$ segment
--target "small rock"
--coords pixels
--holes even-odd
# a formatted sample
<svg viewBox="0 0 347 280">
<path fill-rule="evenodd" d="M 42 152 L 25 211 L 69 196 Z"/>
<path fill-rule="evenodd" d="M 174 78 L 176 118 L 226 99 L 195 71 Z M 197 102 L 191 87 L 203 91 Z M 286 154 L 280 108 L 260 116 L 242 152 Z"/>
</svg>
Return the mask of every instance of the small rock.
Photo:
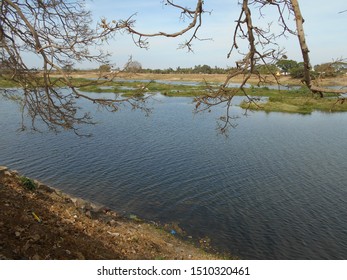
<svg viewBox="0 0 347 280">
<path fill-rule="evenodd" d="M 113 220 L 109 221 L 109 225 L 112 226 L 116 226 L 117 224 L 117 222 L 116 221 L 112 219 Z"/>
<path fill-rule="evenodd" d="M 78 198 L 70 198 L 70 199 L 74 204 L 77 207 L 84 209 L 86 204 L 86 201 L 82 199 Z"/>
<path fill-rule="evenodd" d="M 22 251 L 26 252 L 31 246 L 29 239 L 23 247 L 22 246 Z"/>
<path fill-rule="evenodd" d="M 5 166 L 0 166 L 0 177 L 1 179 L 4 175 L 5 177 L 5 172 L 9 169 Z"/>
<path fill-rule="evenodd" d="M 7 257 L 1 254 L 0 255 L 0 260 L 9 260 Z"/>
<path fill-rule="evenodd" d="M 18 231 L 16 231 L 15 234 L 16 237 L 20 237 L 21 233 Z"/>
<path fill-rule="evenodd" d="M 109 231 L 106 232 L 112 236 L 119 237 L 120 235 L 120 233 L 113 233 Z"/>
<path fill-rule="evenodd" d="M 58 200 L 62 197 L 58 195 L 57 192 L 52 192 L 50 195 L 50 197 L 54 200 Z"/>
<path fill-rule="evenodd" d="M 87 211 L 85 214 L 87 217 L 91 219 L 92 217 L 91 211 Z"/>
<path fill-rule="evenodd" d="M 94 203 L 90 203 L 90 207 L 95 211 L 98 212 L 102 212 L 100 211 L 106 212 L 111 211 L 103 205 L 98 204 Z"/>
<path fill-rule="evenodd" d="M 39 236 L 41 235 L 36 234 L 34 235 L 32 235 L 31 238 L 33 241 L 34 242 L 35 242 L 39 241 L 41 237 Z"/>
<path fill-rule="evenodd" d="M 76 252 L 77 258 L 80 260 L 85 260 L 85 258 L 83 254 L 79 252 Z"/>
<path fill-rule="evenodd" d="M 41 260 L 41 257 L 38 255 L 36 254 L 30 259 L 35 260 Z"/>
<path fill-rule="evenodd" d="M 62 219 L 63 222 L 69 224 L 74 224 L 75 222 L 75 220 L 73 219 Z"/>
<path fill-rule="evenodd" d="M 0 171 L 3 170 L 5 171 L 9 169 L 8 168 L 7 166 L 0 166 Z"/>
<path fill-rule="evenodd" d="M 64 251 L 69 255 L 71 255 L 71 251 L 67 250 Z"/>
<path fill-rule="evenodd" d="M 40 183 L 39 185 L 38 183 L 38 188 L 47 192 L 50 193 L 54 192 L 54 190 L 48 186 L 44 184 Z"/>
<path fill-rule="evenodd" d="M 63 195 L 63 192 L 57 189 L 55 189 L 55 193 L 60 197 L 64 196 Z"/>
</svg>

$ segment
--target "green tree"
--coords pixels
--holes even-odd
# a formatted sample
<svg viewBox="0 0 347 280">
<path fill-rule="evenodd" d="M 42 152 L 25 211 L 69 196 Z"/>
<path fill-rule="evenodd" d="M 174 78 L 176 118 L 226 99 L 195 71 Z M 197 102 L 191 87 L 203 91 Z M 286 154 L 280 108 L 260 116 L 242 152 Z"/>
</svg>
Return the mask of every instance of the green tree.
<svg viewBox="0 0 347 280">
<path fill-rule="evenodd" d="M 297 68 L 298 64 L 299 63 L 293 60 L 284 59 L 280 59 L 276 64 L 281 70 L 281 71 L 285 73 L 289 73 L 292 69 Z"/>
<path fill-rule="evenodd" d="M 111 70 L 111 66 L 108 64 L 104 64 L 99 67 L 99 71 L 105 73 L 106 72 L 110 72 Z"/>
<path fill-rule="evenodd" d="M 321 77 L 335 77 L 342 73 L 346 64 L 341 62 L 335 62 L 331 63 L 326 63 L 320 64 L 315 66 L 314 69 Z"/>
<path fill-rule="evenodd" d="M 298 63 L 296 66 L 289 69 L 289 74 L 290 72 L 291 77 L 296 78 L 304 78 L 305 73 L 303 72 L 305 72 L 304 67 L 304 63 L 300 62 L 302 63 Z"/>
<path fill-rule="evenodd" d="M 267 64 L 269 65 L 259 65 L 257 68 L 258 72 L 261 74 L 273 74 L 278 72 L 279 70 L 279 69 L 276 65 L 272 64 Z"/>
</svg>

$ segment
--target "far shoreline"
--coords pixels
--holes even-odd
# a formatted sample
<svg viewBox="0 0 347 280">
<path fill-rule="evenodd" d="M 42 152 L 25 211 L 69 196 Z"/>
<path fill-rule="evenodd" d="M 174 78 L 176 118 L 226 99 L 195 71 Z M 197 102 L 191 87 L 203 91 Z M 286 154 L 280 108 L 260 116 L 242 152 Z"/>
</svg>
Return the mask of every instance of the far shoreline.
<svg viewBox="0 0 347 280">
<path fill-rule="evenodd" d="M 180 74 L 176 73 L 170 74 L 141 73 L 136 73 L 120 72 L 115 74 L 115 81 L 118 78 L 129 80 L 135 79 L 136 80 L 154 80 L 177 81 L 205 82 L 209 82 L 222 83 L 226 80 L 228 74 Z M 337 77 L 320 79 L 319 84 L 323 86 L 347 86 L 347 75 L 342 75 Z M 100 77 L 100 72 L 96 71 L 87 71 L 79 70 L 81 71 L 72 72 L 68 74 L 73 78 L 87 78 L 87 79 Z M 303 84 L 301 80 L 292 78 L 288 75 L 286 76 L 282 75 L 282 76 L 277 77 L 279 82 L 281 85 L 296 86 L 302 86 Z M 263 86 L 270 85 L 275 85 L 278 83 L 272 75 L 263 75 L 262 78 L 269 82 L 260 84 Z M 244 75 L 238 75 L 230 80 L 231 83 L 239 83 L 243 81 Z M 257 85 L 259 82 L 258 76 L 254 75 L 249 79 L 248 83 L 252 85 Z"/>
</svg>

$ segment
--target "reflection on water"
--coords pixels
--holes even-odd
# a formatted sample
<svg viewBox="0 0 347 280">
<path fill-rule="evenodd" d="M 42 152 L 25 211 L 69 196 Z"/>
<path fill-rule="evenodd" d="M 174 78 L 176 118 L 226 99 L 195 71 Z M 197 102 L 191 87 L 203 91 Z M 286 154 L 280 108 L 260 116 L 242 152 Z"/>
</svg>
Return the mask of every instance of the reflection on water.
<svg viewBox="0 0 347 280">
<path fill-rule="evenodd" d="M 309 116 L 256 112 L 249 117 L 238 119 L 238 127 L 225 139 L 214 131 L 216 117 L 224 111 L 220 107 L 210 114 L 192 115 L 193 107 L 190 98 L 168 98 L 157 95 L 153 113 L 147 118 L 141 112 L 124 109 L 114 114 L 95 110 L 95 117 L 100 124 L 84 129 L 93 133 L 93 138 L 78 138 L 72 133 L 64 132 L 60 134 L 17 132 L 20 120 L 17 106 L 2 99 L 0 103 L 1 132 L 0 137 L 0 165 L 7 165 L 11 168 L 60 188 L 69 193 L 102 203 L 120 212 L 133 213 L 146 219 L 159 221 L 163 223 L 177 222 L 187 233 L 195 238 L 209 236 L 216 247 L 248 259 L 347 259 L 347 226 L 346 215 L 347 189 L 346 185 L 347 153 L 345 148 L 347 114 L 327 114 L 315 113 Z M 90 104 L 81 105 L 94 111 Z M 239 108 L 235 108 L 235 113 L 243 113 Z"/>
</svg>

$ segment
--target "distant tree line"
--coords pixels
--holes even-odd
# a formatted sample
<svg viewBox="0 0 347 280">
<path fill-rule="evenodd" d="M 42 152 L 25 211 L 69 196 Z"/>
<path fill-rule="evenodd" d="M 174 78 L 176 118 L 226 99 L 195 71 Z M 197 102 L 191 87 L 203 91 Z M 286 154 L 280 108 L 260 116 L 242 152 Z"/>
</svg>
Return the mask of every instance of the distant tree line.
<svg viewBox="0 0 347 280">
<path fill-rule="evenodd" d="M 136 64 L 139 67 L 129 69 L 129 72 L 145 73 L 166 74 L 226 74 L 230 72 L 233 68 L 232 67 L 222 68 L 217 66 L 213 67 L 205 64 L 187 68 L 183 67 L 178 67 L 175 69 L 171 68 L 163 69 L 146 69 L 142 68 L 140 63 L 136 62 Z M 304 78 L 304 63 L 293 60 L 285 59 L 281 59 L 275 64 L 258 65 L 257 70 L 259 74 L 273 74 L 289 76 L 293 78 Z M 347 73 L 347 63 L 343 62 L 335 62 L 333 63 L 325 63 L 314 66 L 312 73 L 312 77 L 316 76 L 321 75 L 325 77 L 335 77 L 342 74 Z"/>
<path fill-rule="evenodd" d="M 234 68 L 230 67 L 222 68 L 217 66 L 213 67 L 205 64 L 203 65 L 196 65 L 193 67 L 178 67 L 175 69 L 171 68 L 163 69 L 155 69 L 143 68 L 140 62 L 136 61 L 129 61 L 124 67 L 124 72 L 139 73 L 170 74 L 227 74 Z M 259 74 L 273 74 L 286 76 L 290 76 L 293 78 L 304 78 L 304 63 L 288 59 L 282 59 L 273 64 L 257 65 L 256 69 Z M 313 78 L 318 76 L 329 77 L 335 77 L 339 75 L 347 73 L 347 62 L 338 61 L 331 63 L 325 63 L 316 65 L 310 73 Z M 115 70 L 109 65 L 101 65 L 98 70 L 102 72 L 109 72 Z M 116 70 L 121 70 L 117 68 Z"/>
<path fill-rule="evenodd" d="M 137 61 L 130 61 L 124 66 L 122 71 L 131 73 L 142 73 L 165 74 L 227 74 L 235 68 L 231 67 L 222 68 L 217 66 L 213 67 L 207 65 L 196 65 L 193 67 L 178 67 L 174 69 L 170 67 L 166 69 L 157 69 L 143 68 L 141 63 Z M 256 69 L 259 74 L 266 75 L 277 74 L 275 75 L 289 76 L 293 78 L 301 79 L 304 78 L 304 63 L 288 59 L 280 59 L 275 64 L 257 65 Z M 319 76 L 324 77 L 336 77 L 343 74 L 347 74 L 347 63 L 342 61 L 338 61 L 331 63 L 323 63 L 314 66 L 311 75 L 314 78 Z M 115 72 L 122 70 L 118 67 L 114 67 L 108 64 L 102 64 L 96 69 L 82 70 L 85 71 L 98 71 L 102 73 Z M 72 72 L 81 71 L 81 70 L 73 68 L 72 65 L 66 65 L 63 69 L 67 72 Z M 6 67 L 2 67 L 2 72 L 6 71 Z M 30 71 L 38 71 L 38 69 L 33 69 Z"/>
<path fill-rule="evenodd" d="M 137 61 L 130 61 L 124 66 L 122 71 L 132 73 L 142 73 L 165 74 L 226 74 L 233 70 L 233 67 L 222 68 L 217 66 L 213 67 L 205 64 L 203 65 L 196 65 L 193 67 L 178 67 L 174 69 L 170 67 L 166 69 L 158 69 L 142 68 L 142 64 Z M 257 65 L 257 73 L 265 75 L 273 74 L 287 76 L 300 79 L 304 77 L 304 66 L 303 62 L 298 62 L 294 60 L 286 59 L 281 59 L 275 64 Z M 347 63 L 342 61 L 339 61 L 331 63 L 323 63 L 314 66 L 311 75 L 314 78 L 318 76 L 325 77 L 336 77 L 343 74 L 347 74 Z M 120 67 L 113 67 L 108 64 L 102 64 L 96 69 L 82 70 L 74 68 L 70 65 L 66 65 L 63 69 L 67 72 L 86 71 L 98 71 L 102 73 L 121 71 Z M 2 67 L 1 72 L 6 72 L 6 67 Z M 31 69 L 31 71 L 40 71 L 37 69 Z"/>
<path fill-rule="evenodd" d="M 148 73 L 165 74 L 169 74 L 173 73 L 180 74 L 226 74 L 232 69 L 230 68 L 223 68 L 215 66 L 216 67 L 212 67 L 208 65 L 204 64 L 205 65 L 196 65 L 193 67 L 187 67 L 189 68 L 183 67 L 177 67 L 176 69 L 170 68 L 172 67 L 165 69 L 142 69 L 141 73 Z"/>
<path fill-rule="evenodd" d="M 166 69 L 157 69 L 143 68 L 141 63 L 137 61 L 130 61 L 124 66 L 122 71 L 131 73 L 142 73 L 165 74 L 226 74 L 235 68 L 230 67 L 222 68 L 217 66 L 213 67 L 205 64 L 203 65 L 196 65 L 193 67 L 178 67 L 175 69 L 170 67 Z M 288 59 L 282 59 L 277 61 L 275 64 L 257 65 L 257 73 L 264 75 L 269 75 L 274 74 L 284 76 L 291 76 L 289 77 L 300 79 L 304 77 L 304 63 Z M 347 74 L 347 63 L 342 61 L 338 61 L 331 63 L 323 63 L 314 66 L 311 75 L 314 78 L 319 76 L 324 77 L 336 77 L 340 75 Z M 108 64 L 102 64 L 96 69 L 82 70 L 85 71 L 98 71 L 102 73 L 121 71 L 120 67 L 113 67 Z M 71 72 L 82 71 L 74 68 L 70 65 L 65 65 L 64 70 L 68 72 Z M 2 71 L 3 72 L 7 71 L 6 70 L 5 66 Z M 32 71 L 36 71 L 39 69 L 32 69 Z"/>
</svg>

